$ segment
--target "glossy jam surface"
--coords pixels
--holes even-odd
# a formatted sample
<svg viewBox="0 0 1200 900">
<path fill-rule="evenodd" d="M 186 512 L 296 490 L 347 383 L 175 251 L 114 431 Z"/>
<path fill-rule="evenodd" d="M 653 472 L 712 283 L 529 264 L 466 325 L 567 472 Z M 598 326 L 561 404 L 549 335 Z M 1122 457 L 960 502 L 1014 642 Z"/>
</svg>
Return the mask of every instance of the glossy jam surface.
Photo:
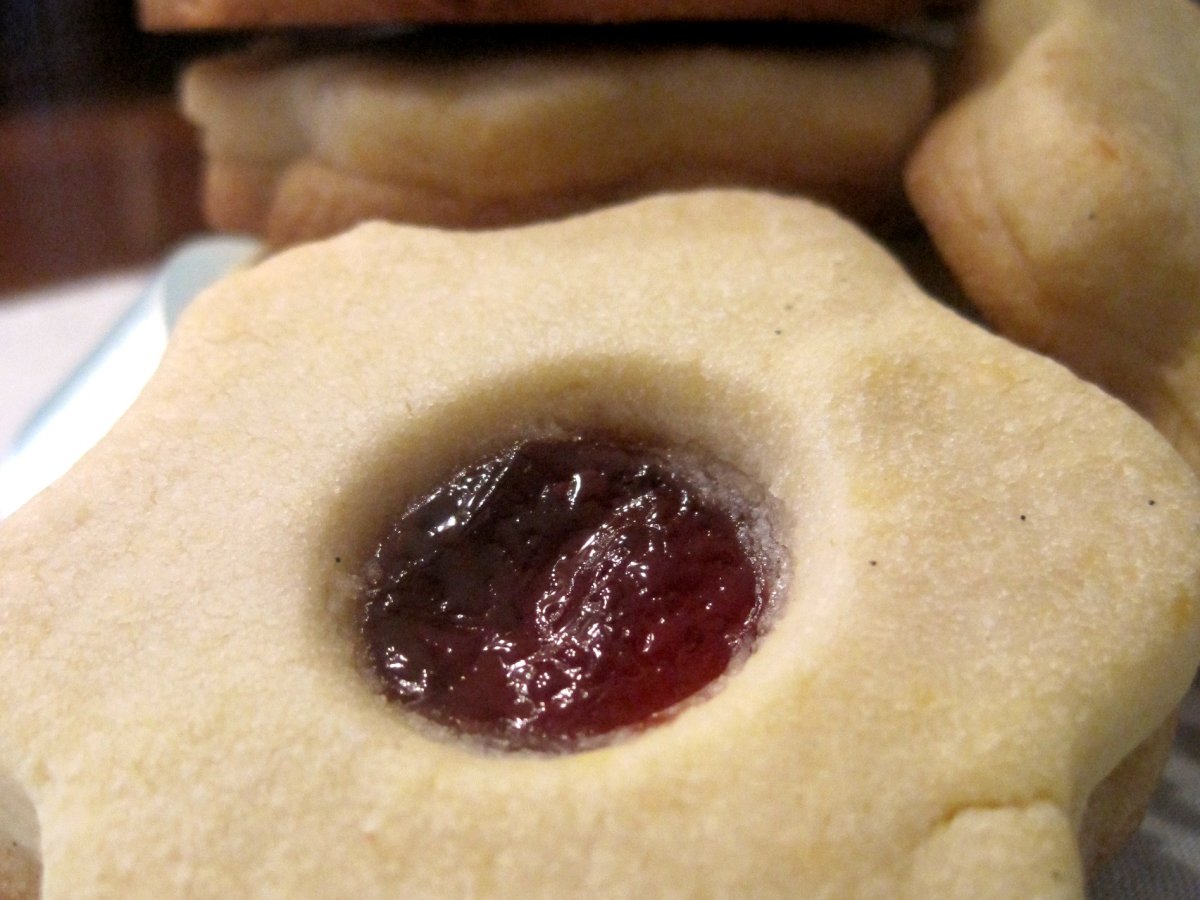
<svg viewBox="0 0 1200 900">
<path fill-rule="evenodd" d="M 389 529 L 366 568 L 360 623 L 366 657 L 387 695 L 443 725 L 511 749 L 563 750 L 622 727 L 641 726 L 715 680 L 756 635 L 769 596 L 761 556 L 753 547 L 749 523 L 706 496 L 656 452 L 603 440 L 530 440 L 466 468 L 407 510 Z"/>
</svg>

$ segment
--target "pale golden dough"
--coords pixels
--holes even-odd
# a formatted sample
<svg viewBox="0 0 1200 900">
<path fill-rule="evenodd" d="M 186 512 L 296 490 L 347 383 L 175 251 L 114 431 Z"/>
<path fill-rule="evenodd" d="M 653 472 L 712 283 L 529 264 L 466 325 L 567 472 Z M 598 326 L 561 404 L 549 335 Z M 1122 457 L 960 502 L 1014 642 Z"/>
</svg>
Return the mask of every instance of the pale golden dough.
<svg viewBox="0 0 1200 900">
<path fill-rule="evenodd" d="M 275 247 L 330 234 L 370 217 L 457 228 L 530 222 L 662 190 L 709 185 L 741 185 L 812 195 L 862 219 L 884 219 L 903 207 L 900 166 L 932 110 L 932 65 L 923 50 L 879 43 L 822 49 L 667 45 L 470 46 L 448 53 L 443 35 L 403 39 L 388 49 L 306 55 L 275 46 L 197 63 L 183 77 L 182 109 L 200 128 L 208 163 L 204 206 L 214 228 L 263 234 Z"/>
<path fill-rule="evenodd" d="M 924 136 L 907 170 L 908 194 L 971 300 L 1001 332 L 1057 358 L 1117 394 L 1152 420 L 1194 467 L 1200 467 L 1200 9 L 1189 0 L 985 0 L 971 29 L 956 89 L 961 96 Z"/>
<path fill-rule="evenodd" d="M 395 24 L 402 22 L 629 22 L 653 20 L 695 20 L 784 19 L 874 23 L 894 22 L 912 16 L 929 7 L 960 5 L 954 2 L 922 0 L 138 0 L 141 25 L 154 31 L 207 28 L 257 28 L 266 26 L 315 25 Z"/>
<path fill-rule="evenodd" d="M 1200 490 L 1188 467 L 1141 418 L 1051 362 L 983 332 L 922 295 L 892 259 L 850 224 L 807 202 L 735 191 L 660 197 L 553 224 L 468 234 L 379 225 L 281 254 L 207 291 L 186 313 L 158 373 L 130 413 L 69 475 L 0 527 L 0 782 L 4 809 L 37 808 L 17 838 L 42 850 L 45 897 L 323 897 L 562 896 L 949 897 L 1080 897 L 1083 885 L 1076 833 L 1092 789 L 1167 717 L 1187 688 L 1200 654 L 1197 548 Z M 775 527 L 790 556 L 788 595 L 769 635 L 717 694 L 661 726 L 602 750 L 557 757 L 490 754 L 435 738 L 374 695 L 355 665 L 346 579 L 389 512 L 462 461 L 550 423 L 566 429 L 602 427 L 701 449 L 739 468 L 779 504 Z"/>
</svg>

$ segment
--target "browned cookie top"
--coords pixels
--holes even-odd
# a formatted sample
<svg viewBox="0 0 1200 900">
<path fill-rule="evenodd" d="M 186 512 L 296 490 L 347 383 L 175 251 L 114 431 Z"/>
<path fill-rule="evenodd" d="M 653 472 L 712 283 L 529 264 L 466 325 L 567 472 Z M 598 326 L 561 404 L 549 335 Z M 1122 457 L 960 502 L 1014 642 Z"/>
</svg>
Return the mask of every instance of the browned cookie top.
<svg viewBox="0 0 1200 900">
<path fill-rule="evenodd" d="M 583 3 L 572 0 L 346 0 L 140 0 L 141 23 L 150 30 L 164 30 L 309 25 L 343 25 L 435 22 L 614 22 L 696 20 L 771 19 L 881 23 L 899 21 L 934 6 L 960 5 L 958 0 L 812 0 L 589 0 Z"/>
</svg>

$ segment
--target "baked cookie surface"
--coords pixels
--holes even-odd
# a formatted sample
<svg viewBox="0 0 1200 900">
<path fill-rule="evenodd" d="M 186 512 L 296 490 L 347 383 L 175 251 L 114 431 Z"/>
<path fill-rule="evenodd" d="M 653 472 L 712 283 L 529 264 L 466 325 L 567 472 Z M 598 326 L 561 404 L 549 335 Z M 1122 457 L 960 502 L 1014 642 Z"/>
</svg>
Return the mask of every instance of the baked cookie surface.
<svg viewBox="0 0 1200 900">
<path fill-rule="evenodd" d="M 909 164 L 907 179 L 911 200 L 974 304 L 1004 334 L 1051 355 L 1120 396 L 1152 420 L 1194 466 L 1200 466 L 1200 103 L 1200 7 L 1188 0 L 1039 0 L 1017 3 L 983 2 L 970 31 L 957 89 L 962 97 L 932 124 Z"/>
<path fill-rule="evenodd" d="M 183 78 L 182 107 L 201 132 L 206 158 L 205 214 L 216 229 L 262 234 L 275 247 L 327 235 L 372 218 L 451 227 L 497 226 L 546 219 L 661 190 L 720 185 L 755 187 L 814 196 L 862 219 L 883 219 L 902 208 L 901 164 L 932 112 L 932 69 L 925 50 L 874 39 L 784 40 L 765 29 L 693 30 L 668 39 L 652 29 L 626 39 L 603 30 L 525 31 L 499 38 L 482 32 L 440 31 L 403 36 L 381 45 L 314 53 L 274 44 L 192 65 Z"/>
<path fill-rule="evenodd" d="M 187 311 L 160 370 L 127 418 L 77 468 L 0 528 L 0 779 L 6 807 L 36 811 L 18 839 L 41 850 L 44 897 L 281 896 L 758 896 L 1081 896 L 1077 831 L 1092 790 L 1164 720 L 1186 690 L 1200 654 L 1195 540 L 1200 492 L 1188 467 L 1144 421 L 1057 365 L 989 335 L 928 300 L 881 249 L 836 215 L 803 201 L 733 191 L 661 197 L 549 225 L 464 235 L 374 224 L 332 241 L 285 252 L 207 292 Z M 564 754 L 496 753 L 430 733 L 376 695 L 358 669 L 346 610 L 354 573 L 382 522 L 409 498 L 478 454 L 549 426 L 633 434 L 717 456 L 770 496 L 791 576 L 776 618 L 754 652 L 711 696 L 664 723 L 596 750 Z"/>
</svg>

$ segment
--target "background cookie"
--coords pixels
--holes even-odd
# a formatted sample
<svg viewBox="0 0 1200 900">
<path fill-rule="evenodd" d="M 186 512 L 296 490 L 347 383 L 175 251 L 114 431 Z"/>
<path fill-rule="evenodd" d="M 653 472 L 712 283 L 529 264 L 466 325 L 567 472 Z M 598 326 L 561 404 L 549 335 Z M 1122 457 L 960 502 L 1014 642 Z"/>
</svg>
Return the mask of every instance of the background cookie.
<svg viewBox="0 0 1200 900">
<path fill-rule="evenodd" d="M 983 2 L 971 29 L 955 89 L 962 97 L 937 119 L 919 144 L 906 174 L 911 200 L 973 302 L 1001 332 L 1051 355 L 1130 402 L 1157 425 L 1194 466 L 1200 468 L 1200 103 L 1200 7 L 1186 0 L 1035 0 L 1019 3 Z"/>
<path fill-rule="evenodd" d="M 925 297 L 886 253 L 841 218 L 806 202 L 731 191 L 661 197 L 552 224 L 465 234 L 380 225 L 281 254 L 209 291 L 187 312 L 160 370 L 132 411 L 79 467 L 0 527 L 0 786 L 37 808 L 47 896 L 423 896 L 590 895 L 862 896 L 1081 896 L 1078 834 L 1090 795 L 1166 718 L 1187 687 L 1200 653 L 1195 542 L 1200 490 L 1188 468 L 1141 418 L 1053 363 L 974 327 Z M 585 753 L 498 754 L 418 728 L 411 714 L 383 703 L 360 672 L 345 614 L 354 572 L 385 518 L 447 470 L 548 423 L 568 431 L 598 427 L 714 454 L 762 490 L 788 558 L 787 596 L 759 646 L 713 695 L 633 737 Z"/>
<path fill-rule="evenodd" d="M 712 185 L 743 185 L 811 195 L 869 221 L 894 216 L 901 207 L 900 166 L 933 108 L 931 62 L 923 50 L 860 37 L 826 42 L 720 38 L 705 32 L 697 39 L 573 32 L 501 37 L 445 31 L 398 38 L 388 46 L 312 54 L 275 46 L 194 65 L 183 78 L 183 110 L 201 130 L 207 161 L 205 204 L 210 222 L 218 229 L 261 233 L 275 246 L 323 236 L 370 218 L 459 227 L 496 226 L 551 217 L 660 190 Z"/>
<path fill-rule="evenodd" d="M 382 0 L 293 0 L 284 3 L 279 0 L 139 0 L 142 25 L 153 30 L 310 25 L 394 24 L 400 22 L 616 22 L 653 20 L 756 19 L 793 19 L 875 23 L 892 22 L 911 16 L 928 7 L 957 5 L 952 2 L 921 0 L 584 0 Z"/>
</svg>

